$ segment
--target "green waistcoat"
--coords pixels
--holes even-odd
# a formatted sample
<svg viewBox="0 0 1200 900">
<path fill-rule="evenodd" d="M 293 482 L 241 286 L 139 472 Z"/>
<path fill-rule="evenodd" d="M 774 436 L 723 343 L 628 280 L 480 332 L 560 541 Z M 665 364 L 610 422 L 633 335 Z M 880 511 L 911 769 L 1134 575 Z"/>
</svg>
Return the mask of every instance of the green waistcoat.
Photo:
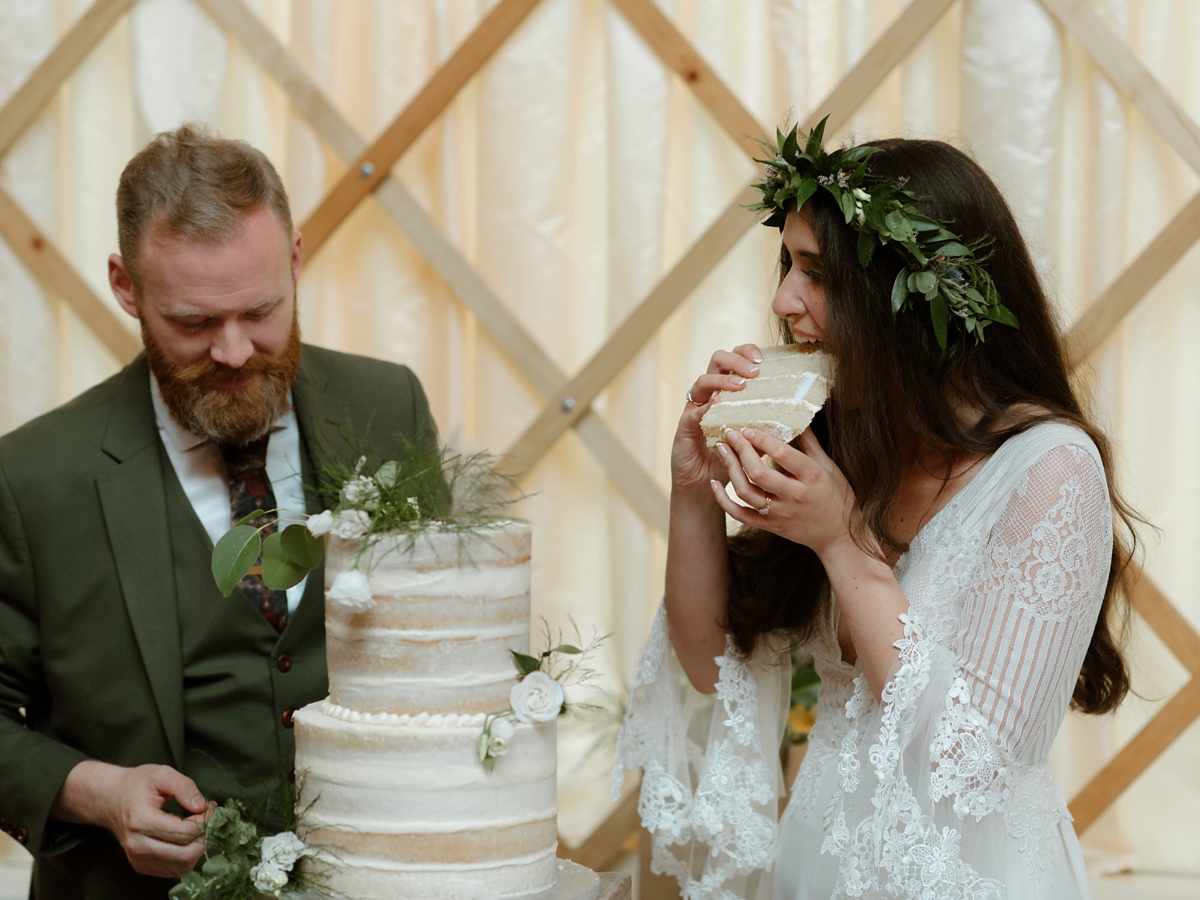
<svg viewBox="0 0 1200 900">
<path fill-rule="evenodd" d="M 294 617 L 300 623 L 279 635 L 238 589 L 224 598 L 216 586 L 210 569 L 211 541 L 182 489 L 164 449 L 164 479 L 180 629 L 183 683 L 184 745 L 183 773 L 193 779 L 205 797 L 220 802 L 232 797 L 246 799 L 254 809 L 268 803 L 264 790 L 273 788 L 272 818 L 278 820 L 288 792 L 278 790 L 288 781 L 295 751 L 290 712 L 327 695 L 325 652 L 321 628 L 305 627 L 323 602 L 320 568 L 312 573 Z"/>
</svg>

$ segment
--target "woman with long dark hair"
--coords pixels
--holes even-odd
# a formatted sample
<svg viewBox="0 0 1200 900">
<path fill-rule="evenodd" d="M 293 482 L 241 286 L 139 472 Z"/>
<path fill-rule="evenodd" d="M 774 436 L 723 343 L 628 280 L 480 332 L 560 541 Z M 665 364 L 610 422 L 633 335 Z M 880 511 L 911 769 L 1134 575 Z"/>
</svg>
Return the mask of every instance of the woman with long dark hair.
<svg viewBox="0 0 1200 900">
<path fill-rule="evenodd" d="M 672 447 L 672 496 L 665 598 L 639 670 L 618 748 L 618 768 L 644 768 L 640 811 L 654 839 L 654 869 L 676 875 L 687 898 L 1088 898 L 1079 845 L 1046 757 L 1069 706 L 1099 714 L 1115 708 L 1130 686 L 1117 637 L 1126 615 L 1118 588 L 1132 549 L 1132 513 L 1115 492 L 1108 443 L 1086 414 L 1070 381 L 1059 331 L 1016 223 L 995 185 L 971 158 L 942 142 L 895 140 L 826 154 L 816 131 L 805 145 L 793 130 L 768 165 L 762 207 L 782 233 L 779 287 L 772 306 L 785 342 L 816 340 L 836 359 L 835 388 L 813 426 L 788 445 L 755 428 L 729 433 L 709 450 L 699 420 L 719 395 L 738 391 L 757 374 L 758 346 L 716 352 L 692 387 Z M 791 649 L 811 652 L 822 683 L 808 750 L 781 822 L 775 816 L 780 784 L 778 752 L 787 706 Z M 742 526 L 727 538 L 727 515 Z"/>
</svg>

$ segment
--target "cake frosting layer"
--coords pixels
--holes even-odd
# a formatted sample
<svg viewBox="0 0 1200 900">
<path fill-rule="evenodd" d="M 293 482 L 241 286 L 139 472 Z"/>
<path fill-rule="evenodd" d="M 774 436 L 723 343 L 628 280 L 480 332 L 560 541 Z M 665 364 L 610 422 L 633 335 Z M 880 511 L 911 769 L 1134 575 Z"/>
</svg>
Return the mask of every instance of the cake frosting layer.
<svg viewBox="0 0 1200 900">
<path fill-rule="evenodd" d="M 330 698 L 295 712 L 297 809 L 301 811 L 300 836 L 315 853 L 311 872 L 322 890 L 349 900 L 472 900 L 525 897 L 552 888 L 557 874 L 556 725 L 514 723 L 514 733 L 490 772 L 479 759 L 479 741 L 489 715 L 506 710 L 517 675 L 510 651 L 529 652 L 530 528 L 516 523 L 505 523 L 473 533 L 438 532 L 386 537 L 360 555 L 360 543 L 329 537 L 326 552 L 326 588 L 340 573 L 356 567 L 368 575 L 373 604 L 363 612 L 326 600 L 326 629 Z"/>
<path fill-rule="evenodd" d="M 535 725 L 517 723 L 508 749 L 490 772 L 479 762 L 477 746 L 483 722 L 461 725 L 459 717 L 427 718 L 420 722 L 351 721 L 328 700 L 296 712 L 298 808 L 304 810 L 301 838 L 321 852 L 329 888 L 351 898 L 400 897 L 475 898 L 534 893 L 554 885 L 557 836 L 555 722 Z"/>
<path fill-rule="evenodd" d="M 358 613 L 340 604 L 327 603 L 326 620 L 330 697 L 338 706 L 369 713 L 416 714 L 425 711 L 462 714 L 491 712 L 504 708 L 515 677 L 510 650 L 529 652 L 530 527 L 509 522 L 472 533 L 428 531 L 419 535 L 385 536 L 358 558 L 359 542 L 329 538 L 326 561 L 326 587 L 331 585 L 337 573 L 355 565 L 369 574 L 374 606 Z"/>
</svg>

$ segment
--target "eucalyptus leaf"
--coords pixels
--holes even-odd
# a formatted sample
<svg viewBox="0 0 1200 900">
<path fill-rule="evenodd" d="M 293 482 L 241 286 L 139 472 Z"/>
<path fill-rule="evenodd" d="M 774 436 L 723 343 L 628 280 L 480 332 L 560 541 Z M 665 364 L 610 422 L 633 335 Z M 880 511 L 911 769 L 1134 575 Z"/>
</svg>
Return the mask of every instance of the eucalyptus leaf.
<svg viewBox="0 0 1200 900">
<path fill-rule="evenodd" d="M 822 151 L 823 135 L 826 124 L 829 116 L 825 116 L 810 133 L 805 148 L 805 153 L 810 156 L 814 156 Z M 793 135 L 797 133 L 793 130 Z"/>
<path fill-rule="evenodd" d="M 849 224 L 854 218 L 855 209 L 854 198 L 848 191 L 840 191 L 840 201 L 846 224 Z"/>
<path fill-rule="evenodd" d="M 911 276 L 907 269 L 902 269 L 898 272 L 894 281 L 891 293 L 891 306 L 893 317 L 903 308 L 910 292 L 909 290 L 908 283 Z"/>
<path fill-rule="evenodd" d="M 241 519 L 236 525 L 242 525 L 247 524 L 256 519 L 267 514 L 267 511 L 262 509 L 257 509 Z"/>
<path fill-rule="evenodd" d="M 1019 323 L 1015 315 L 1006 307 L 1000 303 L 993 312 L 992 317 L 993 321 L 1015 328 L 1019 328 Z"/>
<path fill-rule="evenodd" d="M 941 294 L 937 293 L 930 300 L 930 312 L 936 338 L 943 354 L 946 350 L 949 312 L 945 299 Z"/>
<path fill-rule="evenodd" d="M 970 256 L 971 252 L 967 247 L 956 241 L 951 241 L 938 247 L 936 251 L 939 255 L 949 258 L 954 258 Z"/>
<path fill-rule="evenodd" d="M 263 543 L 262 576 L 264 584 L 274 590 L 285 590 L 299 583 L 308 573 L 310 569 L 299 564 L 288 556 L 282 546 L 282 532 L 277 532 L 268 536 Z"/>
<path fill-rule="evenodd" d="M 556 652 L 571 655 L 576 655 L 584 653 L 581 649 L 569 644 L 561 644 L 546 652 L 547 654 Z"/>
<path fill-rule="evenodd" d="M 877 241 L 867 232 L 864 231 L 859 233 L 858 237 L 857 248 L 858 259 L 862 267 L 867 267 L 870 263 L 877 245 Z"/>
<path fill-rule="evenodd" d="M 305 525 L 293 524 L 284 529 L 281 533 L 281 546 L 284 553 L 293 561 L 308 570 L 316 568 L 322 561 L 324 549 L 324 541 L 320 538 L 313 536 Z"/>
<path fill-rule="evenodd" d="M 217 585 L 223 596 L 228 597 L 239 582 L 257 561 L 262 550 L 262 543 L 258 530 L 248 525 L 239 524 L 222 536 L 214 547 L 212 559 L 212 571 Z"/>
<path fill-rule="evenodd" d="M 819 186 L 815 179 L 811 178 L 805 178 L 801 182 L 796 192 L 796 209 L 799 210 L 803 205 L 817 190 Z"/>
<path fill-rule="evenodd" d="M 931 271 L 921 271 L 916 274 L 914 279 L 910 283 L 910 287 L 912 287 L 918 292 L 928 295 L 937 285 L 937 278 Z"/>
<path fill-rule="evenodd" d="M 541 664 L 540 659 L 511 650 L 509 651 L 512 656 L 515 664 L 522 677 L 526 676 L 532 672 L 540 670 Z"/>
</svg>

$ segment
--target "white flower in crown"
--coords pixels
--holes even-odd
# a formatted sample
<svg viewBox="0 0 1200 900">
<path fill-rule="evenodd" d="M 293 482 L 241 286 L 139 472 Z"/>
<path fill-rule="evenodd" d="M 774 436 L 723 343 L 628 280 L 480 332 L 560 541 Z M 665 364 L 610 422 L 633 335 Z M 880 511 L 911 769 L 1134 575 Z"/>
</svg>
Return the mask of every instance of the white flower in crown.
<svg viewBox="0 0 1200 900">
<path fill-rule="evenodd" d="M 340 494 L 341 500 L 369 511 L 378 509 L 380 498 L 380 487 L 372 477 L 358 475 L 345 483 Z"/>
<path fill-rule="evenodd" d="M 333 528 L 334 519 L 332 511 L 326 510 L 308 517 L 306 525 L 311 535 L 315 537 L 321 537 L 330 533 Z"/>
<path fill-rule="evenodd" d="M 515 731 L 513 724 L 508 719 L 498 718 L 492 722 L 490 727 L 487 754 L 493 757 L 498 757 L 507 754 Z"/>
<path fill-rule="evenodd" d="M 359 570 L 342 571 L 336 576 L 332 585 L 326 594 L 327 599 L 338 603 L 352 611 L 359 612 L 364 612 L 370 609 L 375 604 L 368 576 Z"/>
<path fill-rule="evenodd" d="M 332 527 L 332 533 L 341 538 L 349 540 L 360 539 L 366 535 L 370 525 L 370 517 L 366 511 L 356 510 L 342 510 L 333 518 Z"/>
<path fill-rule="evenodd" d="M 305 845 L 296 834 L 290 831 L 286 831 L 281 833 L 267 837 L 262 841 L 261 852 L 263 862 L 270 863 L 285 871 L 290 871 L 298 860 L 308 852 Z"/>
<path fill-rule="evenodd" d="M 518 720 L 525 723 L 550 722 L 558 716 L 565 700 L 565 694 L 560 684 L 544 672 L 535 671 L 528 674 L 512 688 L 510 695 L 510 704 Z"/>
<path fill-rule="evenodd" d="M 250 873 L 255 889 L 278 896 L 280 891 L 288 882 L 288 874 L 274 864 L 264 861 L 251 868 Z"/>
</svg>

